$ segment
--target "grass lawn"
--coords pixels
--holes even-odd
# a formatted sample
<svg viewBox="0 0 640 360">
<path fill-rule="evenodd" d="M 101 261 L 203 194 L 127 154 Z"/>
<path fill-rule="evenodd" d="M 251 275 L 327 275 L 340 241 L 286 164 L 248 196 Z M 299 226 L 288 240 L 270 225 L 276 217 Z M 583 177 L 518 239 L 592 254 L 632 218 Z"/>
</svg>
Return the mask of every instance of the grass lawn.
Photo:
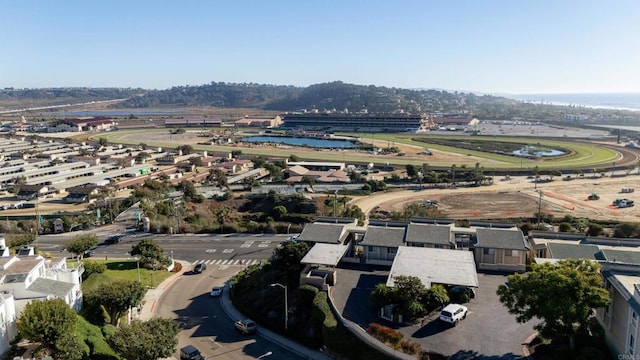
<svg viewBox="0 0 640 360">
<path fill-rule="evenodd" d="M 173 273 L 163 270 L 152 271 L 141 267 L 138 269 L 136 261 L 122 260 L 101 260 L 85 259 L 84 262 L 94 261 L 106 264 L 107 270 L 102 275 L 111 280 L 130 280 L 128 281 L 138 280 L 145 285 L 149 287 L 155 288 L 163 281 L 172 275 Z"/>
</svg>

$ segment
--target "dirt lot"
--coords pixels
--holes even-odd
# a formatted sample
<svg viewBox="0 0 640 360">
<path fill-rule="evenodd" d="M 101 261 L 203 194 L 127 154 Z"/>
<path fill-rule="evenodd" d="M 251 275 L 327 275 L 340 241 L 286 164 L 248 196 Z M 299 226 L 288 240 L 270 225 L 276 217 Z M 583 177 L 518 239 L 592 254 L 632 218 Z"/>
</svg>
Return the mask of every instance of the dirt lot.
<svg viewBox="0 0 640 360">
<path fill-rule="evenodd" d="M 578 179 L 570 181 L 564 181 L 558 178 L 553 182 L 535 185 L 523 176 L 504 181 L 497 180 L 494 185 L 488 187 L 444 189 L 428 189 L 417 191 L 406 190 L 394 192 L 390 192 L 354 199 L 352 203 L 362 208 L 366 214 L 376 207 L 384 211 L 402 211 L 406 205 L 415 202 L 421 202 L 426 199 L 437 200 L 438 206 L 449 218 L 460 219 L 504 219 L 520 217 L 533 217 L 540 203 L 542 212 L 559 217 L 566 215 L 604 220 L 614 219 L 619 221 L 638 222 L 640 215 L 639 208 L 635 207 L 621 209 L 611 205 L 614 199 L 625 198 L 638 201 L 639 197 L 634 193 L 625 194 L 619 193 L 622 187 L 640 188 L 640 176 L 634 174 L 620 178 Z M 599 194 L 601 200 L 591 201 L 586 199 L 593 191 Z"/>
</svg>

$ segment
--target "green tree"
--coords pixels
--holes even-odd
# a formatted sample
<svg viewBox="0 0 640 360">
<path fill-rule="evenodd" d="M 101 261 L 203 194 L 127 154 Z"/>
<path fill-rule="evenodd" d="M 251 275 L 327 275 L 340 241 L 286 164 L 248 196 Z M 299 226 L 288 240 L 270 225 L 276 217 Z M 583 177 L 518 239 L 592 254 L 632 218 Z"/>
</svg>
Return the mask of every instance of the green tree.
<svg viewBox="0 0 640 360">
<path fill-rule="evenodd" d="M 230 189 L 228 184 L 228 180 L 226 175 L 223 171 L 219 169 L 214 169 L 212 175 L 215 180 L 220 188 L 225 188 Z"/>
<path fill-rule="evenodd" d="M 66 349 L 64 342 L 68 340 L 64 337 L 74 333 L 76 327 L 77 315 L 62 299 L 52 299 L 50 300 L 34 300 L 26 305 L 17 324 L 18 332 L 21 337 L 28 339 L 33 342 L 39 342 L 44 347 L 54 352 L 59 351 L 56 346 Z"/>
<path fill-rule="evenodd" d="M 182 153 L 182 155 L 188 155 L 193 153 L 194 151 L 193 147 L 190 145 L 181 145 L 176 148 L 177 151 L 181 151 Z"/>
<path fill-rule="evenodd" d="M 255 169 L 260 168 L 264 166 L 267 162 L 265 158 L 259 155 L 252 159 L 252 162 L 254 166 Z"/>
<path fill-rule="evenodd" d="M 424 312 L 424 308 L 422 302 L 426 297 L 428 293 L 426 287 L 424 286 L 419 278 L 412 276 L 399 276 L 394 279 L 394 285 L 397 296 L 397 300 L 400 306 L 400 310 L 408 319 L 412 319 L 420 315 Z"/>
<path fill-rule="evenodd" d="M 165 261 L 166 257 L 164 254 L 164 250 L 153 239 L 149 238 L 145 238 L 136 244 L 132 246 L 130 253 L 133 256 L 140 256 L 140 261 L 145 268 L 154 269 L 160 269 Z"/>
<path fill-rule="evenodd" d="M 309 246 L 303 242 L 285 242 L 275 249 L 272 263 L 274 267 L 285 270 L 292 270 L 297 272 L 301 266 L 300 262 L 309 250 Z"/>
<path fill-rule="evenodd" d="M 102 284 L 87 295 L 88 301 L 95 305 L 102 305 L 107 313 L 110 317 L 110 324 L 117 326 L 121 317 L 125 314 L 127 310 L 131 307 L 137 306 L 141 301 L 146 291 L 144 285 L 136 281 L 118 280 Z"/>
<path fill-rule="evenodd" d="M 90 249 L 97 245 L 99 241 L 97 236 L 94 234 L 86 234 L 84 235 L 77 236 L 70 240 L 66 242 L 65 246 L 67 251 L 75 255 L 79 258 L 82 259 L 83 254 Z"/>
<path fill-rule="evenodd" d="M 518 322 L 523 323 L 535 318 L 543 320 L 534 327 L 543 338 L 551 339 L 568 338 L 572 351 L 575 347 L 575 335 L 580 331 L 586 331 L 590 320 L 593 316 L 593 309 L 607 306 L 611 300 L 608 292 L 604 287 L 599 264 L 585 259 L 566 259 L 554 264 L 550 263 L 532 265 L 532 271 L 525 274 L 516 274 L 508 276 L 508 284 L 500 285 L 497 291 L 500 300 L 516 318 Z"/>
<path fill-rule="evenodd" d="M 179 329 L 178 325 L 174 320 L 159 318 L 155 318 L 145 322 L 135 321 L 118 329 L 115 333 L 107 337 L 107 341 L 112 348 L 122 357 L 128 360 L 153 360 L 170 357 L 175 351 L 178 343 L 177 336 Z"/>
<path fill-rule="evenodd" d="M 438 305 L 436 306 L 441 306 L 446 303 L 450 301 L 449 295 L 447 291 L 443 285 L 437 284 L 433 284 L 427 291 L 427 299 L 432 303 Z"/>
<path fill-rule="evenodd" d="M 414 179 L 417 175 L 417 171 L 416 167 L 412 164 L 407 164 L 406 167 L 406 173 L 408 178 Z"/>
<path fill-rule="evenodd" d="M 12 194 L 17 194 L 22 186 L 26 184 L 26 177 L 22 175 L 20 175 L 13 178 L 12 183 L 13 183 L 11 187 L 9 188 L 9 192 L 14 193 Z"/>
<path fill-rule="evenodd" d="M 287 215 L 288 211 L 286 207 L 281 205 L 280 205 L 273 207 L 273 212 L 275 215 L 277 219 L 281 219 L 285 216 Z"/>
<path fill-rule="evenodd" d="M 313 176 L 309 176 L 305 175 L 302 178 L 302 182 L 304 182 L 308 183 L 310 189 L 313 190 L 313 187 L 316 181 L 316 180 Z"/>
</svg>

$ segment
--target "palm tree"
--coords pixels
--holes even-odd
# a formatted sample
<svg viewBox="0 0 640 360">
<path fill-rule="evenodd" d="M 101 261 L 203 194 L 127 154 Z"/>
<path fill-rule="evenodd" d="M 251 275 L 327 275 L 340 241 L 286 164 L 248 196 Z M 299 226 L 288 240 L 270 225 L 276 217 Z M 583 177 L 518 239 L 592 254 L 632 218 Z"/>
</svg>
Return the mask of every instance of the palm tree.
<svg viewBox="0 0 640 360">
<path fill-rule="evenodd" d="M 221 226 L 220 230 L 222 234 L 223 231 L 225 220 L 228 215 L 230 211 L 229 208 L 225 207 L 220 207 L 216 212 L 216 217 Z"/>
</svg>

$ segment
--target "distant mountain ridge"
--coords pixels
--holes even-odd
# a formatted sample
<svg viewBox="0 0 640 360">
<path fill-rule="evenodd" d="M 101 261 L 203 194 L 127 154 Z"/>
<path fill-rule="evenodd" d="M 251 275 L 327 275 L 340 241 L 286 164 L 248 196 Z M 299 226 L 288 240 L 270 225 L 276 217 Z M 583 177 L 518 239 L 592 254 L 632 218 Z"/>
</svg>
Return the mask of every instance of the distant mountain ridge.
<svg viewBox="0 0 640 360">
<path fill-rule="evenodd" d="M 433 89 L 407 89 L 368 85 L 357 85 L 336 81 L 302 87 L 266 84 L 213 82 L 197 86 L 178 86 L 163 90 L 151 90 L 124 88 L 62 88 L 40 89 L 0 89 L 0 100 L 31 99 L 46 100 L 52 104 L 72 102 L 72 98 L 81 101 L 93 101 L 125 98 L 128 99 L 112 106 L 118 108 L 134 108 L 208 106 L 226 108 L 251 108 L 287 112 L 315 109 L 321 111 L 328 110 L 356 112 L 365 109 L 370 112 L 385 113 L 400 111 L 416 114 L 440 112 L 447 113 L 466 113 L 481 119 L 510 120 L 515 119 L 561 121 L 566 114 L 582 114 L 596 122 L 636 123 L 640 119 L 640 114 L 621 110 L 595 109 L 572 106 L 560 106 L 528 102 L 500 96 Z"/>
</svg>

